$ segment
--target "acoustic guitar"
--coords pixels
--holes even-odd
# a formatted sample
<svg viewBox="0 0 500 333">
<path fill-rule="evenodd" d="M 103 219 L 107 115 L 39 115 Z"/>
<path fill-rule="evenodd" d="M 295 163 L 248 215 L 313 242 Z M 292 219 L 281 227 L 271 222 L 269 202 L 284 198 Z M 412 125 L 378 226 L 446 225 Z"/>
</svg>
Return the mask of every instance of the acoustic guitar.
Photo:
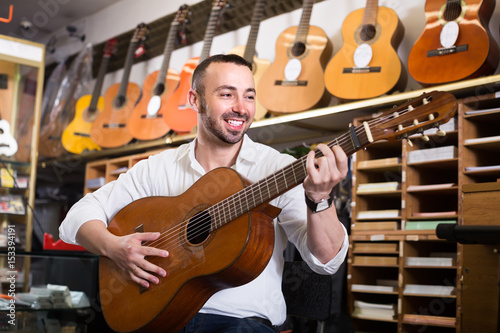
<svg viewBox="0 0 500 333">
<path fill-rule="evenodd" d="M 60 90 L 56 99 L 56 102 L 50 113 L 46 114 L 41 127 L 39 138 L 39 153 L 44 156 L 50 158 L 58 158 L 66 153 L 61 140 L 63 131 L 68 125 L 74 116 L 78 89 L 83 86 L 86 79 L 84 73 L 89 73 L 92 56 L 91 47 L 86 47 L 78 56 L 61 84 Z"/>
<path fill-rule="evenodd" d="M 411 49 L 408 60 L 408 71 L 415 80 L 425 86 L 447 83 L 494 73 L 499 63 L 499 49 L 489 30 L 489 22 L 495 7 L 495 0 L 427 0 L 425 6 L 426 24 L 424 30 Z"/>
<path fill-rule="evenodd" d="M 228 0 L 213 0 L 211 10 L 204 37 L 202 52 L 200 57 L 195 57 L 188 60 L 184 65 L 181 71 L 179 85 L 172 95 L 167 101 L 166 108 L 164 114 L 164 120 L 169 128 L 179 133 L 184 133 L 193 131 L 197 124 L 197 114 L 190 106 L 187 99 L 187 94 L 191 87 L 191 80 L 193 72 L 198 64 L 209 56 L 212 42 L 222 10 L 226 4 Z"/>
<path fill-rule="evenodd" d="M 133 137 L 140 140 L 150 140 L 162 137 L 171 130 L 163 118 L 167 105 L 166 101 L 170 98 L 177 87 L 179 83 L 180 79 L 178 72 L 169 68 L 171 54 L 174 48 L 179 26 L 184 22 L 189 11 L 188 5 L 184 5 L 179 8 L 176 16 L 171 24 L 163 55 L 163 61 L 160 70 L 152 73 L 146 78 L 143 84 L 143 95 L 131 114 L 128 123 L 129 130 Z"/>
<path fill-rule="evenodd" d="M 121 147 L 130 142 L 133 138 L 127 125 L 130 116 L 135 106 L 141 97 L 141 87 L 135 83 L 129 81 L 131 70 L 134 60 L 134 55 L 139 45 L 145 38 L 147 32 L 147 28 L 145 24 L 141 22 L 136 28 L 129 44 L 125 61 L 123 73 L 121 82 L 111 85 L 106 91 L 104 97 L 104 105 L 102 110 L 92 124 L 90 135 L 91 139 L 100 147 L 111 148 Z"/>
<path fill-rule="evenodd" d="M 178 332 L 195 315 L 211 295 L 220 290 L 245 284 L 257 277 L 267 265 L 273 251 L 274 241 L 273 220 L 281 211 L 267 203 L 273 199 L 303 182 L 306 176 L 306 155 L 284 168 L 253 184 L 249 184 L 235 171 L 229 168 L 219 168 L 207 173 L 183 194 L 176 197 L 148 197 L 134 201 L 117 213 L 108 226 L 110 232 L 119 236 L 140 232 L 161 232 L 157 240 L 145 242 L 144 245 L 168 250 L 170 254 L 167 258 L 152 257 L 147 259 L 168 271 L 167 277 L 160 277 L 160 283 L 143 289 L 109 258 L 101 257 L 99 261 L 99 277 L 102 308 L 105 319 L 112 329 L 119 332 L 139 331 L 148 332 Z M 457 110 L 457 101 L 451 93 L 433 92 L 421 96 L 358 126 L 351 126 L 349 131 L 329 143 L 328 146 L 339 145 L 350 155 L 376 141 L 401 139 L 410 134 L 448 121 Z M 321 151 L 315 150 L 316 157 L 322 156 Z"/>
<path fill-rule="evenodd" d="M 324 78 L 324 68 L 331 55 L 333 48 L 332 44 L 324 31 L 320 28 L 309 24 L 314 0 L 304 0 L 303 10 L 299 26 L 290 27 L 281 33 L 277 39 L 275 60 L 261 78 L 257 88 L 257 95 L 263 106 L 274 113 L 290 113 L 303 111 L 327 105 L 331 97 L 325 89 Z"/>
<path fill-rule="evenodd" d="M 262 76 L 272 63 L 268 60 L 255 57 L 255 47 L 259 29 L 260 23 L 262 19 L 266 0 L 257 0 L 256 4 L 255 4 L 250 26 L 250 33 L 246 45 L 237 46 L 228 52 L 231 54 L 236 54 L 242 56 L 247 61 L 252 64 L 252 70 L 256 86 L 259 83 Z M 259 96 L 257 96 L 254 120 L 259 120 L 264 118 L 268 111 L 259 101 Z"/>
<path fill-rule="evenodd" d="M 341 100 L 354 100 L 371 98 L 397 91 L 404 91 L 407 79 L 406 71 L 397 53 L 397 49 L 404 35 L 404 28 L 395 11 L 389 8 L 378 6 L 378 0 L 367 0 L 366 7 L 353 11 L 345 18 L 342 28 L 343 44 L 341 48 L 332 58 L 325 69 L 325 85 L 329 92 Z"/>
<path fill-rule="evenodd" d="M 100 146 L 95 143 L 90 137 L 90 132 L 93 122 L 103 108 L 104 102 L 101 94 L 102 86 L 109 62 L 111 57 L 115 51 L 117 43 L 117 39 L 111 39 L 106 42 L 102 59 L 92 95 L 84 95 L 77 100 L 75 110 L 75 115 L 73 119 L 65 129 L 62 135 L 62 145 L 67 151 L 76 154 L 80 154 L 85 151 L 100 150 Z"/>
</svg>

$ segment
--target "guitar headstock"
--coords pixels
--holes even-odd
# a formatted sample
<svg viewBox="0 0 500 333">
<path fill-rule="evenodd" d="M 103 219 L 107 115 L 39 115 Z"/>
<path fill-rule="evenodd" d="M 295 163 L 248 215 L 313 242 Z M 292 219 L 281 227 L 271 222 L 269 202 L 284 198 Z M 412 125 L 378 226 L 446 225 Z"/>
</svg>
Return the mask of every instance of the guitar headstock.
<svg viewBox="0 0 500 333">
<path fill-rule="evenodd" d="M 186 4 L 183 4 L 178 10 L 174 19 L 172 23 L 172 25 L 181 24 L 185 21 L 190 11 L 190 7 Z"/>
<path fill-rule="evenodd" d="M 112 38 L 107 41 L 104 47 L 104 53 L 103 51 L 104 56 L 109 57 L 111 57 L 116 51 L 116 47 L 118 43 L 118 41 L 116 38 Z"/>
<path fill-rule="evenodd" d="M 147 31 L 148 31 L 147 27 L 145 23 L 141 23 L 137 26 L 131 41 L 134 43 L 136 42 L 143 41 L 146 37 Z"/>
<path fill-rule="evenodd" d="M 374 142 L 383 139 L 390 141 L 407 137 L 412 134 L 447 122 L 455 115 L 457 108 L 456 98 L 450 93 L 439 91 L 434 91 L 422 95 L 396 108 L 386 112 L 374 119 L 367 122 Z"/>
</svg>

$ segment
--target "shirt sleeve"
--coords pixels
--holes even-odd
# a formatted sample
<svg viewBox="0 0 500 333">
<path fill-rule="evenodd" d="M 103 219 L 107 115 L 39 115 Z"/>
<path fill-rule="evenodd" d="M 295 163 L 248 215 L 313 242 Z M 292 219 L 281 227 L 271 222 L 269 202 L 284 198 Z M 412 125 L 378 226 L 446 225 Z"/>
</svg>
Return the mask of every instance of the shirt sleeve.
<svg viewBox="0 0 500 333">
<path fill-rule="evenodd" d="M 80 245 L 76 240 L 76 236 L 79 229 L 83 224 L 91 220 L 98 220 L 103 222 L 107 226 L 114 216 L 124 207 L 131 202 L 147 195 L 151 192 L 147 175 L 149 168 L 149 163 L 146 160 L 138 162 L 135 167 L 131 169 L 126 173 L 120 175 L 118 179 L 107 184 L 100 188 L 96 191 L 87 195 L 71 207 L 59 228 L 59 234 L 61 239 L 67 243 Z"/>
<path fill-rule="evenodd" d="M 343 225 L 344 240 L 341 248 L 335 257 L 325 264 L 321 263 L 311 252 L 307 244 L 307 207 L 305 203 L 302 184 L 281 195 L 278 205 L 283 209 L 278 218 L 279 225 L 283 228 L 289 239 L 295 246 L 301 255 L 303 260 L 307 263 L 314 272 L 325 275 L 330 274 L 335 274 L 345 259 L 349 244 L 347 232 Z"/>
</svg>

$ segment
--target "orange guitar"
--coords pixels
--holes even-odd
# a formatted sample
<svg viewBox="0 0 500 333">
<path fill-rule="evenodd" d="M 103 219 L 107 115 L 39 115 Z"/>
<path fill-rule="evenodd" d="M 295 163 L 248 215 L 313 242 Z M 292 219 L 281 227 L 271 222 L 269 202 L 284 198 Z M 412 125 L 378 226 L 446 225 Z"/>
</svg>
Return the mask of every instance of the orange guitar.
<svg viewBox="0 0 500 333">
<path fill-rule="evenodd" d="M 321 28 L 309 25 L 314 0 L 304 0 L 301 22 L 299 26 L 290 27 L 280 34 L 276 43 L 276 56 L 274 61 L 262 77 L 257 87 L 257 95 L 263 106 L 274 113 L 289 113 L 308 110 L 317 107 L 327 105 L 331 97 L 325 89 L 323 69 L 330 58 L 333 48 L 331 42 Z"/>
<path fill-rule="evenodd" d="M 174 49 L 178 28 L 184 21 L 189 11 L 188 5 L 183 5 L 179 9 L 171 25 L 165 47 L 161 69 L 150 74 L 145 80 L 143 86 L 143 96 L 132 112 L 128 122 L 129 130 L 133 137 L 140 140 L 150 140 L 159 138 L 168 133 L 170 129 L 163 118 L 167 105 L 167 101 L 172 95 L 179 83 L 180 79 L 178 72 L 169 68 L 170 58 L 171 54 Z"/>
<path fill-rule="evenodd" d="M 195 111 L 191 109 L 187 99 L 187 94 L 191 86 L 191 78 L 197 64 L 209 57 L 212 41 L 214 36 L 221 12 L 227 1 L 228 0 L 213 0 L 212 7 L 204 38 L 203 47 L 201 56 L 192 58 L 185 63 L 181 71 L 179 85 L 167 102 L 164 114 L 164 119 L 167 125 L 175 132 L 191 132 L 195 127 L 197 123 L 197 115 Z"/>
<path fill-rule="evenodd" d="M 141 87 L 135 83 L 129 82 L 131 68 L 133 64 L 134 54 L 139 44 L 145 37 L 147 30 L 146 24 L 142 23 L 137 26 L 130 42 L 125 61 L 124 70 L 121 82 L 114 84 L 108 88 L 104 96 L 104 106 L 100 114 L 94 121 L 91 128 L 90 135 L 91 139 L 99 146 L 107 148 L 113 148 L 122 146 L 130 142 L 133 138 L 129 130 L 127 125 L 130 115 L 141 96 Z"/>
<path fill-rule="evenodd" d="M 114 331 L 123 332 L 139 331 L 144 332 L 178 332 L 199 310 L 208 299 L 219 290 L 238 286 L 251 281 L 259 275 L 266 266 L 273 252 L 274 238 L 273 220 L 281 211 L 268 202 L 304 181 L 306 174 L 306 155 L 256 183 L 249 184 L 232 168 L 218 168 L 206 174 L 184 193 L 175 197 L 152 196 L 134 201 L 118 212 L 108 226 L 108 230 L 115 235 L 121 236 L 139 232 L 161 232 L 159 239 L 143 244 L 169 251 L 169 258 L 151 257 L 150 261 L 166 270 L 168 275 L 148 288 L 142 288 L 108 257 L 99 257 L 99 280 L 103 314 L 108 324 Z M 329 147 L 340 145 L 348 155 L 379 140 L 394 141 L 414 132 L 448 121 L 457 110 L 457 101 L 451 93 L 433 92 L 424 95 L 351 129 L 336 139 L 328 143 Z M 315 150 L 316 157 L 322 156 L 321 151 Z"/>
<path fill-rule="evenodd" d="M 101 93 L 103 83 L 110 57 L 114 53 L 117 43 L 117 39 L 110 39 L 106 43 L 98 75 L 92 95 L 85 95 L 79 98 L 76 104 L 75 117 L 65 129 L 61 138 L 63 147 L 69 152 L 76 154 L 80 154 L 84 151 L 98 150 L 102 149 L 90 138 L 90 131 L 94 120 L 99 114 L 103 108 L 104 102 Z"/>
<path fill-rule="evenodd" d="M 63 80 L 54 106 L 49 114 L 45 115 L 41 128 L 39 138 L 39 151 L 41 155 L 50 158 L 56 158 L 65 154 L 66 152 L 62 145 L 62 134 L 64 130 L 68 125 L 74 116 L 78 92 L 87 76 L 90 81 L 90 65 L 92 57 L 91 47 L 86 47 L 77 57 L 71 67 L 67 75 Z"/>
<path fill-rule="evenodd" d="M 246 45 L 238 46 L 229 51 L 230 54 L 237 54 L 241 56 L 250 63 L 252 64 L 252 71 L 256 85 L 259 83 L 262 76 L 272 63 L 268 60 L 255 57 L 255 46 L 259 29 L 260 22 L 262 18 L 266 0 L 257 0 L 254 9 L 250 25 L 251 27 L 247 43 Z M 255 116 L 254 115 L 254 120 L 264 119 L 268 111 L 259 101 L 258 96 L 257 96 Z"/>
<path fill-rule="evenodd" d="M 447 83 L 494 73 L 499 63 L 499 48 L 489 31 L 489 22 L 495 7 L 495 0 L 427 0 L 425 7 L 426 25 L 424 30 L 411 49 L 408 60 L 408 71 L 413 78 L 425 86 Z"/>
<path fill-rule="evenodd" d="M 330 61 L 325 70 L 325 85 L 329 92 L 341 100 L 352 100 L 376 97 L 396 90 L 403 91 L 406 85 L 406 72 L 399 58 L 396 50 L 404 34 L 404 28 L 394 10 L 386 7 L 378 7 L 378 0 L 367 0 L 366 8 L 353 11 L 345 19 L 342 27 L 343 45 Z"/>
</svg>

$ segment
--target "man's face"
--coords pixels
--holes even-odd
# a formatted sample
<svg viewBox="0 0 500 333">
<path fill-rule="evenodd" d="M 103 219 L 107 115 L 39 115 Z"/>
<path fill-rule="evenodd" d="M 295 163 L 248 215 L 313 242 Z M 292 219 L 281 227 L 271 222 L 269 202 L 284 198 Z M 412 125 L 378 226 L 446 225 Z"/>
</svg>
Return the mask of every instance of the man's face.
<svg viewBox="0 0 500 333">
<path fill-rule="evenodd" d="M 199 134 L 204 135 L 207 139 L 212 140 L 218 139 L 225 143 L 232 144 L 239 142 L 250 126 L 255 114 L 255 86 L 253 76 L 249 68 L 230 63 L 211 63 L 207 69 L 203 81 L 205 88 L 204 96 L 198 96 L 198 110 L 201 121 L 198 130 Z"/>
</svg>

